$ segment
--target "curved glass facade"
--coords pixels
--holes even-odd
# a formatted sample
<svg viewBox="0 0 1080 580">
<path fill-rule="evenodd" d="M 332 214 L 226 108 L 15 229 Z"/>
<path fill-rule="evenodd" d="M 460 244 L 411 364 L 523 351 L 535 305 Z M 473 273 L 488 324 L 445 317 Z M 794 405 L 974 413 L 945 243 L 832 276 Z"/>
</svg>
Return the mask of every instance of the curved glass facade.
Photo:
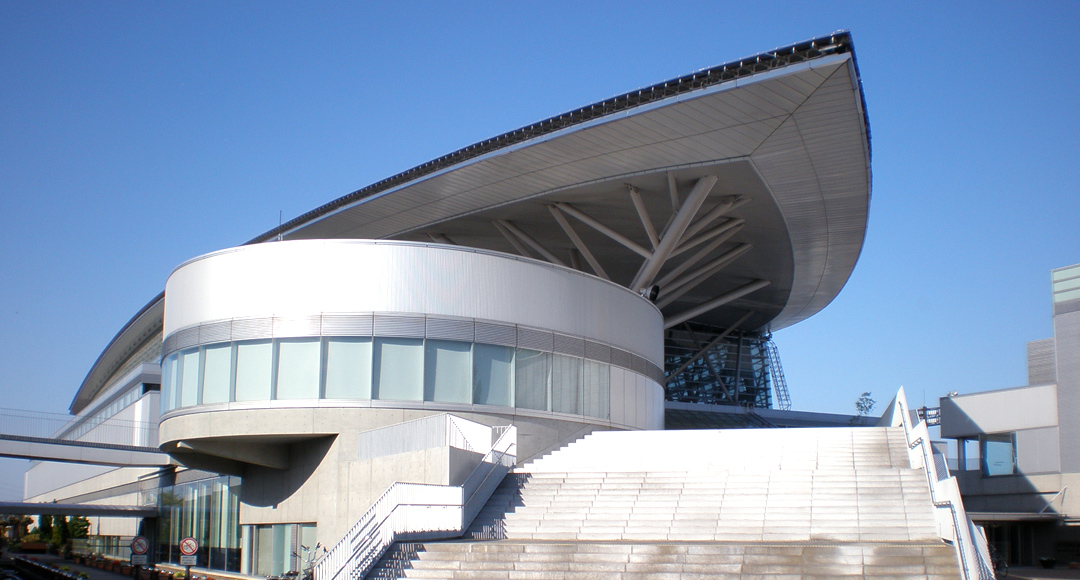
<svg viewBox="0 0 1080 580">
<path fill-rule="evenodd" d="M 325 399 L 429 402 L 487 405 L 564 413 L 606 420 L 610 418 L 611 365 L 580 357 L 507 346 L 427 338 L 398 338 L 319 337 L 313 338 L 284 338 L 209 344 L 172 353 L 163 360 L 161 414 L 180 408 L 228 402 Z"/>
</svg>

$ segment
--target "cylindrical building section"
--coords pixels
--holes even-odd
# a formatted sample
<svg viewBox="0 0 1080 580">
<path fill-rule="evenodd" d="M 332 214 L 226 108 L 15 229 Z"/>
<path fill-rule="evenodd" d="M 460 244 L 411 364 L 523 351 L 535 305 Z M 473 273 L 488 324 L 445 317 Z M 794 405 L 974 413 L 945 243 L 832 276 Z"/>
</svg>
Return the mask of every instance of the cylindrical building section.
<svg viewBox="0 0 1080 580">
<path fill-rule="evenodd" d="M 559 444 L 561 439 L 584 428 L 663 429 L 663 318 L 653 304 L 623 287 L 568 268 L 494 252 L 450 246 L 404 242 L 315 240 L 258 244 L 216 252 L 189 261 L 174 270 L 165 289 L 161 442 L 171 452 L 181 441 L 275 436 L 287 440 L 341 432 L 333 420 L 296 420 L 296 410 L 318 409 L 322 417 L 332 408 L 352 428 L 385 425 L 388 409 L 428 412 L 451 412 L 492 424 L 515 422 L 525 433 L 518 458 L 524 459 Z"/>
</svg>

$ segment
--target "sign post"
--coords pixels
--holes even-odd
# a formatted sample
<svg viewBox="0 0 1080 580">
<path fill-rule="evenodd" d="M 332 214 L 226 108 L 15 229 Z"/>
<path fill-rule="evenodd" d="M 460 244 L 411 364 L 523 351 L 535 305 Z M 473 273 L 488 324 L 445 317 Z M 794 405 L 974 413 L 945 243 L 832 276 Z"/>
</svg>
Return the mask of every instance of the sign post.
<svg viewBox="0 0 1080 580">
<path fill-rule="evenodd" d="M 138 579 L 140 576 L 140 566 L 148 564 L 147 553 L 149 549 L 149 542 L 144 536 L 135 536 L 130 543 L 131 555 L 131 563 L 134 567 L 134 578 Z"/>
<path fill-rule="evenodd" d="M 197 560 L 197 554 L 199 547 L 197 540 L 191 537 L 182 539 L 179 545 L 179 550 L 181 554 L 180 564 L 185 567 L 185 580 L 191 580 L 191 566 L 195 565 Z"/>
</svg>

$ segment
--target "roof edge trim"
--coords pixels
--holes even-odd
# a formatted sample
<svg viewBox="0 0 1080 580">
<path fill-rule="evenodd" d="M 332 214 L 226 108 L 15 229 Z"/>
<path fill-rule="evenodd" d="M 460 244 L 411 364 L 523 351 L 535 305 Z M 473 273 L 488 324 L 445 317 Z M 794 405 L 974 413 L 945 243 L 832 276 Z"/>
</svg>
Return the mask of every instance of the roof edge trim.
<svg viewBox="0 0 1080 580">
<path fill-rule="evenodd" d="M 708 68 L 623 94 L 546 119 L 463 148 L 390 177 L 341 197 L 299 216 L 248 241 L 245 245 L 269 241 L 344 206 L 483 155 L 535 138 L 603 117 L 720 83 L 743 78 L 835 54 L 851 53 L 854 59 L 854 45 L 849 31 L 843 30 L 834 33 Z M 864 121 L 869 142 L 869 124 L 859 78 L 860 96 L 862 100 Z"/>
</svg>

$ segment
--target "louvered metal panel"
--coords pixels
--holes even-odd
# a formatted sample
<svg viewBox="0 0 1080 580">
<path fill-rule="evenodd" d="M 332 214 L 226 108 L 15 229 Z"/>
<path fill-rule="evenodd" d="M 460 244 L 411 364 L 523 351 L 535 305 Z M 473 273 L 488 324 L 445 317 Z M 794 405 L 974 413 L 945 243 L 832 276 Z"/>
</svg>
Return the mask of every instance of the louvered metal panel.
<svg viewBox="0 0 1080 580">
<path fill-rule="evenodd" d="M 176 343 L 176 336 L 177 335 L 173 334 L 163 340 L 162 349 L 163 357 L 168 355 L 177 350 Z"/>
<path fill-rule="evenodd" d="M 374 318 L 374 325 L 373 330 L 375 336 L 380 337 L 423 338 L 425 334 L 426 326 L 424 317 L 420 316 L 401 316 L 377 314 Z"/>
<path fill-rule="evenodd" d="M 175 350 L 181 350 L 198 345 L 199 335 L 199 327 L 193 327 L 178 331 L 174 334 L 175 340 Z"/>
<path fill-rule="evenodd" d="M 222 342 L 229 342 L 232 338 L 231 334 L 232 320 L 226 320 L 200 325 L 199 332 L 198 344 L 210 344 Z"/>
<path fill-rule="evenodd" d="M 553 333 L 519 326 L 517 330 L 517 344 L 518 348 L 522 348 L 546 352 L 551 352 L 553 349 Z"/>
<path fill-rule="evenodd" d="M 630 369 L 639 374 L 644 375 L 648 375 L 649 368 L 649 364 L 647 360 L 635 354 L 631 354 L 631 362 Z"/>
<path fill-rule="evenodd" d="M 516 346 L 516 331 L 515 326 L 476 322 L 475 329 L 475 343 L 492 344 L 512 347 Z"/>
<path fill-rule="evenodd" d="M 320 335 L 322 323 L 320 314 L 310 316 L 282 317 L 275 317 L 273 320 L 273 337 L 312 337 Z"/>
<path fill-rule="evenodd" d="M 632 354 L 626 351 L 618 348 L 611 348 L 611 364 L 628 369 L 632 369 Z"/>
<path fill-rule="evenodd" d="M 321 332 L 323 336 L 346 336 L 369 337 L 373 335 L 373 315 L 369 314 L 323 314 L 322 320 Z"/>
<path fill-rule="evenodd" d="M 474 342 L 475 333 L 474 329 L 475 323 L 471 320 L 463 320 L 445 319 L 429 316 L 426 320 L 426 334 L 427 338 L 461 341 L 466 342 Z M 476 339 L 475 342 L 482 342 Z"/>
<path fill-rule="evenodd" d="M 611 359 L 611 347 L 597 342 L 586 340 L 585 343 L 585 352 L 584 356 L 588 359 L 606 363 L 610 363 Z"/>
<path fill-rule="evenodd" d="M 234 319 L 232 322 L 232 340 L 236 341 L 243 340 L 252 340 L 270 338 L 273 330 L 272 319 L 268 318 L 247 318 L 245 319 Z"/>
<path fill-rule="evenodd" d="M 554 340 L 553 352 L 563 354 L 579 357 L 584 357 L 585 353 L 585 340 L 578 338 L 555 333 Z"/>
</svg>

